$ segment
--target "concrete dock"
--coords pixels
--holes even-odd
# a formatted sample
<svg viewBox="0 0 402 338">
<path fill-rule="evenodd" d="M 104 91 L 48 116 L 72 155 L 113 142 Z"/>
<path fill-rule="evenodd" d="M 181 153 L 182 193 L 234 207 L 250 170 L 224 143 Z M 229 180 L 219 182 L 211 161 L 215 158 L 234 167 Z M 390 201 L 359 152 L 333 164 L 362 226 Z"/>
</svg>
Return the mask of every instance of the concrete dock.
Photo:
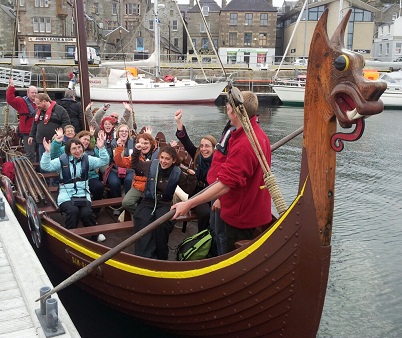
<svg viewBox="0 0 402 338">
<path fill-rule="evenodd" d="M 47 328 L 45 323 L 45 328 L 43 329 L 36 313 L 40 307 L 40 303 L 34 301 L 40 297 L 40 289 L 45 286 L 53 288 L 51 283 L 29 242 L 2 193 L 0 191 L 0 195 L 5 202 L 7 220 L 0 219 L 0 338 L 28 338 L 49 337 L 54 336 L 55 332 Z M 58 331 L 60 334 L 56 337 L 71 338 L 81 337 L 58 297 L 55 293 L 52 298 L 57 299 L 58 307 Z M 47 316 L 38 316 L 42 318 Z"/>
</svg>

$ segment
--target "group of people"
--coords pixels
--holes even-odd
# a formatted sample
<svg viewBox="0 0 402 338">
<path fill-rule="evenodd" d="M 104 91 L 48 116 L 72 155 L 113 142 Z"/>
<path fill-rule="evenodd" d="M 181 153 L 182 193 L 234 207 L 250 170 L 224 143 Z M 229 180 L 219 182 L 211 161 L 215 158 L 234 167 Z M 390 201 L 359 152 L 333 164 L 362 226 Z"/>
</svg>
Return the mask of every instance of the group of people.
<svg viewBox="0 0 402 338">
<path fill-rule="evenodd" d="M 192 159 L 192 167 L 182 170 L 175 143 L 160 147 L 153 137 L 151 128 L 147 128 L 135 137 L 131 137 L 132 123 L 132 107 L 123 102 L 124 112 L 122 119 L 116 112 L 106 116 L 109 105 L 93 111 L 91 102 L 86 108 L 85 115 L 91 130 L 83 130 L 83 123 L 74 96 L 68 92 L 60 105 L 50 99 L 47 94 L 38 94 L 36 87 L 29 87 L 25 97 L 16 96 L 11 78 L 6 101 L 19 112 L 19 131 L 22 135 L 26 155 L 32 162 L 36 160 L 35 141 L 37 144 L 41 170 L 60 172 L 58 204 L 65 217 L 65 228 L 77 228 L 80 219 L 84 226 L 94 226 L 100 210 L 92 209 L 90 200 L 103 198 L 106 184 L 109 189 L 109 197 L 119 197 L 124 192 L 121 208 L 132 215 L 135 231 L 139 231 L 171 209 L 175 209 L 175 215 L 136 242 L 134 254 L 145 257 L 166 260 L 169 252 L 168 241 L 176 218 L 193 210 L 197 215 L 199 231 L 209 228 L 213 236 L 213 246 L 212 255 L 220 255 L 235 249 L 235 243 L 240 240 L 249 240 L 253 238 L 255 228 L 269 224 L 271 220 L 271 198 L 268 190 L 260 188 L 264 185 L 262 169 L 244 130 L 239 117 L 230 103 L 226 105 L 228 121 L 218 142 L 213 135 L 204 135 L 197 146 L 192 142 L 182 121 L 183 113 L 180 109 L 174 115 L 177 127 L 176 136 Z M 243 104 L 266 159 L 271 164 L 271 154 L 269 139 L 260 127 L 257 120 L 258 100 L 255 94 L 247 91 L 243 93 Z M 175 191 L 179 185 L 190 196 L 189 200 L 172 205 Z M 213 185 L 199 194 L 198 193 L 209 185 Z M 69 105 L 75 108 L 70 110 Z"/>
</svg>

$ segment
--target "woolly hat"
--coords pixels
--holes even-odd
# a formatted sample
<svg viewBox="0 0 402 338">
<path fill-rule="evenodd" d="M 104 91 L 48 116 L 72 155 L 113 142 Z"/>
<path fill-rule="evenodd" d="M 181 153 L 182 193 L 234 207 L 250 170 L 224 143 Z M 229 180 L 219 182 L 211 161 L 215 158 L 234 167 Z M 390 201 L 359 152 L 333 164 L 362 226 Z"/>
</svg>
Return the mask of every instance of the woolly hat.
<svg viewBox="0 0 402 338">
<path fill-rule="evenodd" d="M 115 119 L 110 116 L 107 116 L 103 118 L 101 122 L 100 128 L 103 130 L 104 128 L 104 124 L 107 120 L 108 121 L 113 125 L 114 128 L 114 125 Z"/>
</svg>

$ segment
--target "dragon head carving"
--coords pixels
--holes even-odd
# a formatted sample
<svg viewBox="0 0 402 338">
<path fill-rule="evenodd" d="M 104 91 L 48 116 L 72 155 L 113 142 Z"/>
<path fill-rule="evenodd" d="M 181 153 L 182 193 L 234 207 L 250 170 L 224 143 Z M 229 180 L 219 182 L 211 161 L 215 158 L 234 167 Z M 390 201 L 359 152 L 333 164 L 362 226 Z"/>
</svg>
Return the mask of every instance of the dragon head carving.
<svg viewBox="0 0 402 338">
<path fill-rule="evenodd" d="M 317 107 L 317 101 L 323 100 L 330 106 L 326 113 L 330 119 L 334 113 L 340 125 L 345 128 L 351 127 L 359 119 L 380 113 L 384 107 L 380 97 L 385 90 L 387 86 L 385 82 L 368 80 L 363 76 L 363 69 L 365 64 L 363 56 L 358 53 L 345 49 L 344 42 L 345 30 L 351 13 L 350 9 L 340 23 L 330 40 L 327 33 L 327 28 L 328 8 L 323 14 L 317 24 L 313 38 L 311 43 L 307 73 L 306 92 L 315 93 L 305 97 L 305 106 Z"/>
</svg>

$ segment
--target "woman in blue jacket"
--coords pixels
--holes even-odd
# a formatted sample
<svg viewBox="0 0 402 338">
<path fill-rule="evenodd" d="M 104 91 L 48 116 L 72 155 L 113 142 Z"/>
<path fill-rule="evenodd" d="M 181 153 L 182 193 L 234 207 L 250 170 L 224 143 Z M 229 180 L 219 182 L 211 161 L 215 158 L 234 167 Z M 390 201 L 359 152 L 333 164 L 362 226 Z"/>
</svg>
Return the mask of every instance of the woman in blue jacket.
<svg viewBox="0 0 402 338">
<path fill-rule="evenodd" d="M 61 212 L 65 215 L 65 228 L 72 229 L 77 227 L 80 219 L 84 226 L 92 226 L 96 225 L 96 220 L 91 205 L 91 198 L 89 190 L 89 171 L 103 166 L 109 163 L 109 156 L 104 146 L 105 136 L 103 132 L 98 132 L 97 146 L 99 150 L 99 158 L 88 155 L 84 153 L 84 148 L 80 140 L 74 138 L 68 141 L 65 146 L 65 153 L 58 158 L 52 160 L 50 155 L 51 143 L 43 139 L 43 144 L 45 151 L 40 162 L 40 167 L 44 170 L 54 172 L 60 172 L 59 192 L 57 202 Z"/>
</svg>

